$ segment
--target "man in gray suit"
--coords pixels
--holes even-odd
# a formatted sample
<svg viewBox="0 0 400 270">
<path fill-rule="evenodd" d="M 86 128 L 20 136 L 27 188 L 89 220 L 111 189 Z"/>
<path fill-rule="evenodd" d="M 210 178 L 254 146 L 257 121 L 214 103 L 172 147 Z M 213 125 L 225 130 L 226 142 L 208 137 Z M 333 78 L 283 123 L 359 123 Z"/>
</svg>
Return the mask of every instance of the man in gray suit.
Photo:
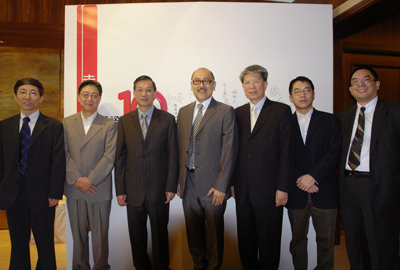
<svg viewBox="0 0 400 270">
<path fill-rule="evenodd" d="M 134 95 L 138 105 L 136 110 L 121 117 L 118 124 L 118 132 L 115 177 L 115 186 L 119 206 L 127 206 L 127 212 L 130 240 L 134 265 L 137 270 L 169 270 L 169 245 L 168 238 L 169 202 L 174 198 L 177 189 L 178 173 L 178 145 L 175 118 L 169 113 L 155 108 L 153 104 L 156 94 L 156 85 L 150 77 L 145 75 L 137 78 L 134 82 Z M 150 220 L 152 237 L 152 264 L 147 253 L 147 220 L 148 216 Z"/>
<path fill-rule="evenodd" d="M 237 132 L 233 107 L 216 101 L 212 97 L 216 84 L 214 76 L 207 68 L 199 68 L 192 74 L 191 83 L 191 89 L 196 97 L 196 101 L 180 109 L 178 116 L 178 125 L 180 152 L 180 169 L 178 194 L 183 200 L 183 204 L 189 248 L 193 259 L 194 269 L 220 269 L 223 259 L 224 237 L 224 214 L 228 197 L 228 187 L 232 174 L 235 161 L 237 146 Z"/>
<path fill-rule="evenodd" d="M 108 241 L 109 219 L 111 207 L 112 191 L 112 177 L 111 172 L 114 166 L 116 146 L 117 123 L 106 117 L 99 114 L 97 110 L 101 100 L 102 88 L 99 82 L 91 80 L 86 80 L 79 85 L 78 98 L 81 108 L 81 112 L 68 117 L 64 119 L 65 148 L 67 161 L 67 173 L 64 191 L 67 198 L 67 204 L 73 240 L 73 269 L 91 269 L 89 264 L 88 241 L 89 223 L 91 231 L 94 263 L 93 269 L 110 269 L 108 262 Z"/>
</svg>

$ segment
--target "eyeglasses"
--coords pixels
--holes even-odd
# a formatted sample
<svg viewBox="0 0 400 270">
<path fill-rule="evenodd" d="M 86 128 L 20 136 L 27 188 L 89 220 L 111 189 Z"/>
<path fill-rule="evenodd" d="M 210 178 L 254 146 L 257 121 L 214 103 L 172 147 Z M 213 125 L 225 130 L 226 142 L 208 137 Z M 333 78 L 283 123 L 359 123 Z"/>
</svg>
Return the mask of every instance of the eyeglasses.
<svg viewBox="0 0 400 270">
<path fill-rule="evenodd" d="M 94 93 L 90 94 L 86 92 L 80 94 L 83 99 L 88 99 L 90 95 L 91 99 L 96 99 L 100 96 L 99 95 Z"/>
<path fill-rule="evenodd" d="M 150 88 L 146 88 L 148 89 L 136 89 L 135 91 L 139 93 L 140 94 L 144 93 L 144 92 L 148 94 L 151 94 L 154 90 Z"/>
<path fill-rule="evenodd" d="M 312 91 L 313 90 L 309 88 L 306 88 L 302 89 L 296 89 L 292 91 L 292 94 L 299 96 L 300 96 L 302 92 L 306 95 L 310 94 Z"/>
<path fill-rule="evenodd" d="M 200 85 L 202 82 L 204 86 L 205 85 L 209 85 L 215 80 L 211 80 L 207 78 L 203 80 L 198 79 L 192 80 L 192 83 L 195 85 Z"/>
<path fill-rule="evenodd" d="M 19 91 L 18 90 L 17 95 L 22 96 L 26 96 L 27 94 L 33 98 L 34 97 L 38 96 L 39 94 L 39 92 L 37 91 Z"/>
<path fill-rule="evenodd" d="M 258 80 L 252 82 L 251 81 L 247 81 L 242 84 L 247 87 L 249 87 L 252 83 L 254 86 L 258 86 L 261 85 L 262 82 Z"/>
<path fill-rule="evenodd" d="M 370 82 L 374 82 L 378 80 L 368 77 L 363 77 L 365 78 L 353 79 L 351 81 L 351 86 L 357 85 L 362 82 L 364 84 L 369 84 Z"/>
</svg>

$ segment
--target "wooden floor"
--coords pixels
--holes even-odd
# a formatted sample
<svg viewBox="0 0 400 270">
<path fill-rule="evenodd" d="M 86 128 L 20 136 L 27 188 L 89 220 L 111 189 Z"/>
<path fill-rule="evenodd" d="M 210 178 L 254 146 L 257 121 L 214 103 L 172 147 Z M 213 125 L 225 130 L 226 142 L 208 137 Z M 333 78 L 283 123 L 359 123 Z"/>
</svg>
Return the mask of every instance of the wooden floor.
<svg viewBox="0 0 400 270">
<path fill-rule="evenodd" d="M 8 269 L 10 256 L 10 252 L 11 248 L 9 235 L 8 230 L 0 230 L 0 269 L 4 270 Z M 345 270 L 350 269 L 347 257 L 346 248 L 345 248 L 343 236 L 341 238 L 341 245 L 335 247 L 335 270 Z M 55 245 L 57 265 L 57 270 L 66 270 L 66 245 L 64 244 L 56 243 Z M 32 244 L 30 249 L 31 253 L 31 261 L 32 269 L 35 269 L 37 258 L 36 244 Z M 117 270 L 126 270 L 124 269 L 114 269 Z"/>
<path fill-rule="evenodd" d="M 11 247 L 10 241 L 9 234 L 8 230 L 0 230 L 0 269 L 5 270 L 9 268 L 9 264 Z M 57 266 L 57 270 L 67 270 L 66 263 L 66 244 L 55 243 L 55 247 Z M 35 269 L 37 260 L 37 252 L 35 244 L 31 244 L 30 248 L 31 258 L 31 263 L 32 269 Z"/>
</svg>

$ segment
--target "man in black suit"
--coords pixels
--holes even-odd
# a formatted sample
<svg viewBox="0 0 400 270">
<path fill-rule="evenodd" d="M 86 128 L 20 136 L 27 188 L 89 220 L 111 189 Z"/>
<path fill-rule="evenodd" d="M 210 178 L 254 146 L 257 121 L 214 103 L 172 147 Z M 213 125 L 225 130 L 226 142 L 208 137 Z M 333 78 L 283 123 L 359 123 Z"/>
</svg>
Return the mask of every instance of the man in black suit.
<svg viewBox="0 0 400 270">
<path fill-rule="evenodd" d="M 290 250 L 293 260 L 294 270 L 308 270 L 308 253 L 307 251 L 309 220 L 311 215 L 316 234 L 317 250 L 317 270 L 334 270 L 334 242 L 336 219 L 339 196 L 336 170 L 340 157 L 342 141 L 340 123 L 335 115 L 319 111 L 312 107 L 315 96 L 314 86 L 311 80 L 306 77 L 301 76 L 292 80 L 289 85 L 290 100 L 294 105 L 297 111 L 293 114 L 291 123 L 293 139 L 295 140 L 296 158 L 295 172 L 292 191 L 289 195 L 287 205 L 292 234 L 292 239 L 290 245 Z"/>
<path fill-rule="evenodd" d="M 341 197 L 341 212 L 346 239 L 346 243 L 351 269 L 381 269 L 387 270 L 400 269 L 399 256 L 399 231 L 398 226 L 400 207 L 400 103 L 384 101 L 378 98 L 378 92 L 380 85 L 376 71 L 369 66 L 362 66 L 355 69 L 350 76 L 350 92 L 358 103 L 338 114 L 342 127 L 343 143 L 339 174 Z"/>
<path fill-rule="evenodd" d="M 156 85 L 149 76 L 140 76 L 134 82 L 134 95 L 138 105 L 136 110 L 119 118 L 118 129 L 115 174 L 115 183 L 117 199 L 120 206 L 127 206 L 127 212 L 132 254 L 135 268 L 139 270 L 145 269 L 162 270 L 169 269 L 169 244 L 168 239 L 169 203 L 174 197 L 177 191 L 178 175 L 178 148 L 176 124 L 174 116 L 153 106 L 156 95 Z M 151 264 L 147 251 L 147 216 L 150 220 L 152 237 L 153 262 Z"/>
<path fill-rule="evenodd" d="M 239 147 L 237 159 L 232 181 L 232 192 L 236 200 L 237 223 L 239 250 L 243 269 L 278 269 L 280 258 L 283 206 L 287 203 L 288 195 L 292 188 L 294 164 L 294 146 L 291 137 L 290 121 L 292 113 L 290 107 L 284 104 L 269 100 L 265 95 L 268 73 L 266 69 L 258 65 L 253 65 L 248 67 L 239 75 L 246 95 L 250 103 L 237 108 L 235 112 L 239 133 Z"/>
<path fill-rule="evenodd" d="M 31 78 L 25 78 L 17 81 L 14 87 L 14 97 L 20 108 L 20 114 L 4 120 L 0 122 L 0 209 L 5 209 L 7 217 L 12 248 L 9 270 L 31 269 L 29 245 L 31 233 L 31 228 L 35 238 L 38 254 L 38 259 L 36 269 L 56 269 L 56 264 L 54 246 L 54 229 L 55 207 L 62 198 L 65 178 L 65 160 L 63 126 L 60 122 L 41 113 L 38 108 L 39 104 L 43 101 L 44 88 L 38 80 Z"/>
</svg>

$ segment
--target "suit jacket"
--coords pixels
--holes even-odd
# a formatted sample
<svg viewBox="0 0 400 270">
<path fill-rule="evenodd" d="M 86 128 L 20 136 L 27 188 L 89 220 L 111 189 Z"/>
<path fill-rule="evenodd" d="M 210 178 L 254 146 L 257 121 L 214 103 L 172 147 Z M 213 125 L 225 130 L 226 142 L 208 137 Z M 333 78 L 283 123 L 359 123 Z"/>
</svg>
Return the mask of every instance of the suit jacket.
<svg viewBox="0 0 400 270">
<path fill-rule="evenodd" d="M 143 137 L 138 114 L 138 109 L 123 116 L 119 119 L 118 128 L 116 160 L 115 177 L 116 196 L 127 194 L 126 198 L 128 205 L 139 206 L 143 204 L 145 198 L 154 206 L 163 204 L 166 200 L 166 192 L 176 193 L 177 189 L 178 173 L 178 149 L 176 125 L 174 116 L 167 112 L 154 108 L 154 110 L 145 139 Z"/>
<path fill-rule="evenodd" d="M 214 188 L 219 191 L 227 194 L 226 199 L 229 195 L 228 191 L 230 179 L 232 175 L 234 165 L 237 151 L 237 129 L 234 115 L 234 111 L 232 107 L 212 99 L 201 121 L 198 132 L 196 136 L 195 170 L 196 178 L 201 180 L 195 182 L 196 189 L 200 198 L 207 201 L 211 201 L 214 195 L 206 196 L 210 189 Z M 179 140 L 180 150 L 180 168 L 179 179 L 181 194 L 183 196 L 185 189 L 185 185 L 187 170 L 187 162 L 189 150 L 191 130 L 194 112 L 195 102 L 183 107 L 179 110 L 178 119 Z"/>
<path fill-rule="evenodd" d="M 299 177 L 306 174 L 311 175 L 318 183 L 319 192 L 310 194 L 312 201 L 315 207 L 323 209 L 333 209 L 338 207 L 339 197 L 339 193 L 336 168 L 340 160 L 342 139 L 340 122 L 336 116 L 329 113 L 322 112 L 314 109 L 310 120 L 305 143 L 303 141 L 296 113 L 293 114 L 291 119 L 292 133 L 295 143 L 296 154 L 295 155 L 295 172 L 294 174 L 292 192 L 289 196 L 286 207 L 290 209 L 302 209 L 306 207 L 308 199 L 308 193 L 298 188 L 296 182 Z"/>
<path fill-rule="evenodd" d="M 58 120 L 44 115 L 41 112 L 31 136 L 29 147 L 27 160 L 26 187 L 27 192 L 26 197 L 27 203 L 31 211 L 37 213 L 48 209 L 49 205 L 48 198 L 61 199 L 63 194 L 63 189 L 65 178 L 65 156 L 64 147 L 63 126 Z M 19 127 L 20 116 L 19 114 L 0 122 L 0 209 L 9 209 L 14 203 L 18 193 L 20 177 L 18 167 L 20 154 Z"/>
<path fill-rule="evenodd" d="M 370 196 L 374 212 L 379 215 L 385 217 L 392 215 L 398 215 L 400 208 L 400 113 L 400 103 L 386 101 L 378 99 L 373 118 L 370 145 L 370 173 L 371 177 L 370 186 Z M 348 151 L 353 138 L 351 138 L 353 126 L 356 114 L 357 104 L 337 114 L 342 124 L 342 134 L 343 138 L 342 155 L 339 170 L 339 181 L 341 194 L 346 191 L 343 190 L 344 174 Z"/>
<path fill-rule="evenodd" d="M 64 119 L 64 128 L 65 148 L 67 164 L 67 171 L 64 192 L 67 197 L 75 199 L 83 199 L 90 203 L 104 201 L 112 199 L 112 176 L 111 172 L 114 166 L 115 158 L 117 134 L 117 123 L 107 117 L 97 114 L 85 136 L 81 113 L 77 113 Z M 90 195 L 80 191 L 73 183 L 80 177 L 87 177 L 93 184 L 97 188 L 94 194 Z"/>
<path fill-rule="evenodd" d="M 251 133 L 250 114 L 250 105 L 249 103 L 235 109 L 236 118 L 239 131 L 239 145 L 238 156 L 232 181 L 234 187 L 236 203 L 243 205 L 247 196 L 254 207 L 275 207 L 275 199 L 276 191 L 291 192 L 292 186 L 294 166 L 294 144 L 291 138 L 290 119 L 292 114 L 290 107 L 282 103 L 272 101 L 267 98 L 259 114 L 256 124 Z"/>
</svg>

